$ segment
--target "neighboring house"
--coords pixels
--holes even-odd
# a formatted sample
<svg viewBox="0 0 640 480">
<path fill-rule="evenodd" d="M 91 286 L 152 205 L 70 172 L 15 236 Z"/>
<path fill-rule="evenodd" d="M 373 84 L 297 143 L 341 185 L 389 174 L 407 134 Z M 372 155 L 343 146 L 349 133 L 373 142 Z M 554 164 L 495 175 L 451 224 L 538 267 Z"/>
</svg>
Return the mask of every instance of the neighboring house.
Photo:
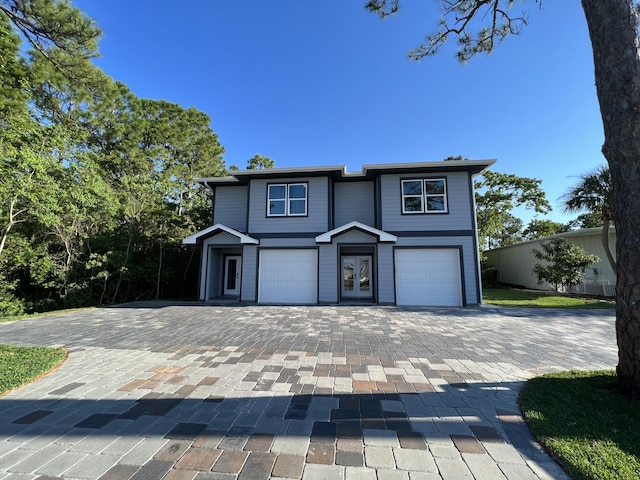
<svg viewBox="0 0 640 480">
<path fill-rule="evenodd" d="M 495 161 L 452 160 L 436 162 L 365 165 L 361 172 L 347 172 L 345 166 L 332 166 L 231 171 L 230 176 L 196 179 L 212 191 L 213 205 L 212 226 L 185 239 L 184 244 L 202 245 L 199 299 L 204 300 L 231 298 L 246 302 L 289 304 L 308 304 L 362 301 L 368 303 L 406 305 L 461 306 L 481 304 L 481 294 L 473 179 Z"/>
<path fill-rule="evenodd" d="M 585 280 L 570 291 L 609 296 L 615 295 L 615 289 L 616 277 L 607 259 L 601 240 L 602 228 L 591 228 L 561 233 L 556 235 L 486 251 L 487 263 L 497 268 L 498 281 L 502 283 L 534 289 L 551 290 L 552 286 L 546 282 L 539 284 L 533 269 L 536 264 L 542 262 L 535 258 L 533 249 L 541 251 L 541 243 L 554 238 L 562 238 L 568 242 L 580 246 L 589 254 L 596 254 L 601 260 L 585 271 Z M 612 227 L 609 232 L 609 240 L 610 248 L 615 252 L 616 237 L 615 231 Z"/>
</svg>

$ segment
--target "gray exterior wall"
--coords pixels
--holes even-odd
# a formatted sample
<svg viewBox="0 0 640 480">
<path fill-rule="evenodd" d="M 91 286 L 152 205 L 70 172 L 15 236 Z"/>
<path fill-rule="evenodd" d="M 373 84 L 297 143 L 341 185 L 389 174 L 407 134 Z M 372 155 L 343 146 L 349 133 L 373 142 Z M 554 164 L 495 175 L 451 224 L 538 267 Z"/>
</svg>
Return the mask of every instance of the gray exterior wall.
<svg viewBox="0 0 640 480">
<path fill-rule="evenodd" d="M 322 233 L 329 229 L 329 198 L 328 190 L 329 186 L 327 177 L 311 177 L 309 178 L 277 179 L 262 180 L 258 179 L 250 181 L 249 216 L 249 234 L 259 233 L 308 232 Z M 300 183 L 303 182 L 308 183 L 307 198 L 307 216 L 277 217 L 267 217 L 267 184 L 282 183 Z"/>
<path fill-rule="evenodd" d="M 370 226 L 374 226 L 375 222 L 374 193 L 374 182 L 339 182 L 334 184 L 334 202 L 335 228 L 353 221 L 357 221 Z"/>
<path fill-rule="evenodd" d="M 248 188 L 245 186 L 225 186 L 223 187 L 216 187 L 214 202 L 214 224 L 219 223 L 245 233 L 247 220 L 247 196 Z"/>
<path fill-rule="evenodd" d="M 455 230 L 469 230 L 473 228 L 472 215 L 473 210 L 472 199 L 469 184 L 469 174 L 465 172 L 454 172 L 450 173 L 427 175 L 382 175 L 380 196 L 381 202 L 381 208 L 382 230 L 391 232 L 408 231 L 432 231 Z M 410 214 L 402 214 L 401 180 L 416 178 L 447 178 L 447 195 L 448 213 Z"/>
<path fill-rule="evenodd" d="M 392 244 L 379 244 L 377 249 L 378 267 L 378 302 L 382 304 L 395 304 L 395 284 L 394 271 L 393 248 Z"/>
<path fill-rule="evenodd" d="M 321 244 L 319 250 L 319 277 L 318 281 L 319 293 L 318 299 L 320 303 L 336 303 L 338 300 L 338 291 L 340 284 L 338 273 L 337 245 L 333 244 Z"/>
<path fill-rule="evenodd" d="M 253 245 L 245 245 L 243 249 L 242 258 L 242 267 L 241 300 L 249 302 L 257 302 L 257 247 Z"/>
<path fill-rule="evenodd" d="M 394 304 L 396 300 L 394 254 L 396 248 L 413 247 L 460 248 L 463 277 L 464 301 L 471 306 L 480 302 L 478 260 L 473 231 L 473 203 L 470 176 L 466 171 L 431 175 L 389 174 L 381 175 L 377 181 L 349 181 L 332 183 L 330 177 L 304 177 L 281 179 L 252 179 L 247 186 L 217 186 L 214 208 L 214 221 L 252 236 L 260 241 L 260 245 L 242 245 L 242 270 L 241 301 L 257 302 L 259 250 L 269 248 L 318 248 L 318 302 L 333 303 L 340 301 L 339 251 L 351 244 L 373 247 L 374 258 L 376 302 L 383 304 Z M 446 178 L 448 212 L 443 214 L 402 214 L 401 180 L 413 178 Z M 236 236 L 222 232 L 203 241 L 204 263 L 209 271 L 201 273 L 201 294 L 210 297 L 220 293 L 225 251 L 241 247 Z M 307 217 L 267 217 L 267 184 L 307 182 L 308 186 Z M 316 244 L 314 236 L 353 221 L 356 221 L 397 235 L 399 240 L 395 244 L 378 243 L 376 236 L 354 229 L 334 237 L 331 244 Z"/>
</svg>

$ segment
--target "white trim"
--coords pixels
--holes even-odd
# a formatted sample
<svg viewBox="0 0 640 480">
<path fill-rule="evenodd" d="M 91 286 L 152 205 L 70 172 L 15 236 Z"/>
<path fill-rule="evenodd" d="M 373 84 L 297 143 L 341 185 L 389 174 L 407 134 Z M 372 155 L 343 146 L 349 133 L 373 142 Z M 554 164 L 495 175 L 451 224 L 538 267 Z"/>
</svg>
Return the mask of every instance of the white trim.
<svg viewBox="0 0 640 480">
<path fill-rule="evenodd" d="M 351 222 L 324 233 L 316 237 L 315 238 L 316 243 L 331 243 L 333 237 L 354 228 L 361 230 L 372 235 L 377 236 L 380 242 L 397 242 L 397 237 L 391 234 L 356 221 Z"/>
<path fill-rule="evenodd" d="M 447 190 L 447 177 L 442 177 L 426 178 L 413 178 L 403 179 L 401 182 L 401 190 L 402 214 L 437 214 L 448 213 Z M 405 194 L 404 189 L 404 185 L 409 182 L 421 182 L 421 194 Z M 428 208 L 428 200 L 433 197 L 442 197 L 444 208 L 443 210 L 432 210 Z M 420 210 L 406 210 L 405 198 L 421 198 L 421 206 Z M 444 189 L 442 193 L 437 193 L 435 194 L 427 192 L 427 182 L 442 182 Z"/>
<path fill-rule="evenodd" d="M 267 217 L 284 217 L 307 216 L 308 212 L 308 189 L 309 187 L 307 182 L 294 182 L 290 183 L 271 183 L 267 184 L 267 197 L 266 210 Z M 304 201 L 304 212 L 300 213 L 291 213 L 291 201 Z M 285 195 L 283 198 L 271 198 L 271 187 L 284 187 Z M 284 213 L 271 213 L 271 202 L 284 202 Z M 304 187 L 304 197 L 291 197 L 290 191 L 293 186 L 300 186 Z"/>
<path fill-rule="evenodd" d="M 183 244 L 192 245 L 196 245 L 200 237 L 206 236 L 211 233 L 217 231 L 222 231 L 237 237 L 239 238 L 241 244 L 251 244 L 258 245 L 260 241 L 222 224 L 216 224 L 192 235 L 183 239 Z"/>
<path fill-rule="evenodd" d="M 366 177 L 369 171 L 385 173 L 394 173 L 394 170 L 410 170 L 435 168 L 441 171 L 461 169 L 470 169 L 477 171 L 476 175 L 480 175 L 496 162 L 495 158 L 486 160 L 462 160 L 400 163 L 364 164 L 360 171 L 347 172 L 346 165 L 320 166 L 315 166 L 283 168 L 233 170 L 228 172 L 226 177 L 216 177 L 194 178 L 195 183 L 208 184 L 239 182 L 239 177 L 261 176 L 276 177 L 283 175 L 289 176 L 295 174 L 302 176 L 306 174 L 316 174 L 320 172 L 334 173 L 339 174 L 340 178 L 350 178 Z"/>
</svg>

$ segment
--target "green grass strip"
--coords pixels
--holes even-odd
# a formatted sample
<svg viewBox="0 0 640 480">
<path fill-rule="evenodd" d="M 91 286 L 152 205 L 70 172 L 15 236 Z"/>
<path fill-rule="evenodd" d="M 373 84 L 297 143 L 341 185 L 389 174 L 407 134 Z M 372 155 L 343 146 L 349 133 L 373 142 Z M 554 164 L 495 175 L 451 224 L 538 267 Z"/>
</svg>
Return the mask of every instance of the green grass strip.
<svg viewBox="0 0 640 480">
<path fill-rule="evenodd" d="M 15 321 L 21 320 L 25 320 L 64 314 L 86 310 L 94 309 L 96 307 L 81 307 L 77 308 L 74 308 L 58 310 L 28 314 L 15 315 L 11 316 L 0 316 L 0 323 L 10 322 Z"/>
<path fill-rule="evenodd" d="M 575 480 L 640 479 L 640 401 L 629 399 L 616 393 L 615 387 L 617 379 L 614 371 L 578 372 L 572 371 L 545 375 L 529 380 L 521 391 L 519 399 L 524 416 L 531 430 L 538 440 Z"/>
<path fill-rule="evenodd" d="M 487 288 L 483 290 L 483 300 L 485 303 L 509 307 L 560 308 L 606 309 L 615 309 L 615 302 L 612 300 L 603 300 L 561 295 L 552 292 L 521 290 L 505 288 Z"/>
<path fill-rule="evenodd" d="M 63 348 L 31 347 L 0 345 L 0 395 L 26 384 L 46 373 L 63 362 L 66 357 L 66 350 Z"/>
</svg>

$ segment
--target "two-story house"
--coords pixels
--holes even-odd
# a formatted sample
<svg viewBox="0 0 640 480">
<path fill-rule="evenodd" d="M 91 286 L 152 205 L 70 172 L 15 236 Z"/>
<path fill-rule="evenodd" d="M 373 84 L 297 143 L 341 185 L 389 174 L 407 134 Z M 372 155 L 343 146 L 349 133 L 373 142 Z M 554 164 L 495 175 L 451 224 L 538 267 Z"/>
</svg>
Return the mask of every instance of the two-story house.
<svg viewBox="0 0 640 480">
<path fill-rule="evenodd" d="M 340 303 L 359 301 L 381 304 L 459 306 L 481 304 L 481 289 L 473 183 L 473 178 L 493 164 L 494 160 L 454 160 L 436 162 L 365 165 L 361 172 L 347 172 L 345 166 L 331 166 L 231 171 L 230 176 L 196 179 L 212 191 L 213 205 L 212 226 L 185 239 L 183 243 L 201 245 L 200 299 L 236 298 L 244 302 L 291 304 Z"/>
</svg>

